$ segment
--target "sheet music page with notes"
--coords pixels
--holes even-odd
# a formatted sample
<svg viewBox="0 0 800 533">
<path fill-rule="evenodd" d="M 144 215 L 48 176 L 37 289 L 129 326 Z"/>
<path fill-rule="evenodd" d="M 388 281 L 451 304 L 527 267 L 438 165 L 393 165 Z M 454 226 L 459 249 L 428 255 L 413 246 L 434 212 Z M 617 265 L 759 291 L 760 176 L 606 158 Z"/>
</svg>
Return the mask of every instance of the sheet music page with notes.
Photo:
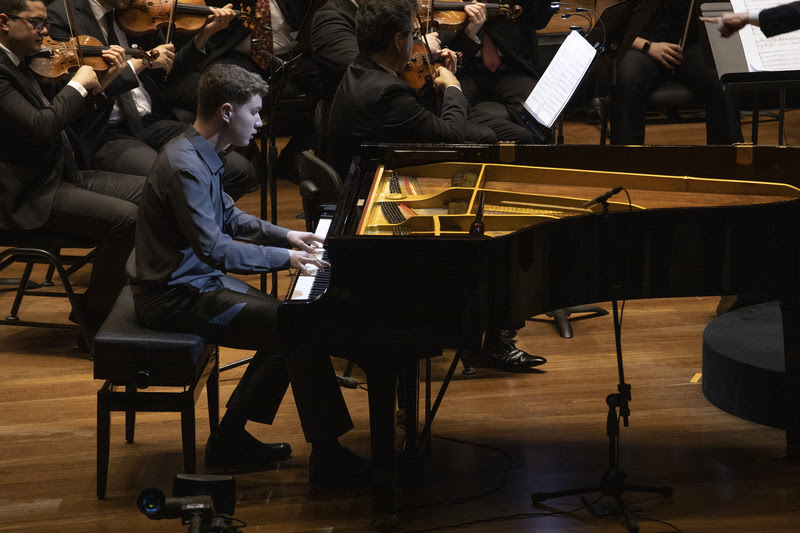
<svg viewBox="0 0 800 533">
<path fill-rule="evenodd" d="M 572 31 L 561 46 L 546 70 L 523 105 L 528 112 L 541 124 L 550 128 L 561 113 L 579 85 L 597 53 L 590 43 L 576 31 Z"/>
<path fill-rule="evenodd" d="M 750 72 L 800 70 L 800 30 L 768 38 L 763 34 L 758 26 L 748 25 L 739 32 Z M 787 0 L 731 0 L 733 11 L 739 13 L 762 10 L 786 3 Z"/>
</svg>

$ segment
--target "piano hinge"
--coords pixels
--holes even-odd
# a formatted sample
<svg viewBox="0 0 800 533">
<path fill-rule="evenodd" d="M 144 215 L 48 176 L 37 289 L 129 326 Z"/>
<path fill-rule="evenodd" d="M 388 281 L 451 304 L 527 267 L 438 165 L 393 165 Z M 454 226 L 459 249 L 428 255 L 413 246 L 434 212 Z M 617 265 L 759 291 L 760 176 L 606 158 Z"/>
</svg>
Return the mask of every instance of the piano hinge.
<svg viewBox="0 0 800 533">
<path fill-rule="evenodd" d="M 753 163 L 753 159 L 754 145 L 751 143 L 735 143 L 736 157 L 736 163 L 742 165 L 750 165 Z"/>
<path fill-rule="evenodd" d="M 499 153 L 499 161 L 502 163 L 510 163 L 515 161 L 515 141 L 498 141 Z"/>
</svg>

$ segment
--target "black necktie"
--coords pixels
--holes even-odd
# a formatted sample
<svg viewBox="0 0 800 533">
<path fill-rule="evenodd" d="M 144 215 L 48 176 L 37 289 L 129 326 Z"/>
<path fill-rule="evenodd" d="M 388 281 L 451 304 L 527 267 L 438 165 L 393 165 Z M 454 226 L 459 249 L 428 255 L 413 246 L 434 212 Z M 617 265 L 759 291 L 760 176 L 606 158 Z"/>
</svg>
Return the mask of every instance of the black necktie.
<svg viewBox="0 0 800 533">
<path fill-rule="evenodd" d="M 128 126 L 130 131 L 136 138 L 140 139 L 144 138 L 143 124 L 141 116 L 136 106 L 133 95 L 130 91 L 125 91 L 116 97 L 116 102 L 119 107 L 122 117 Z M 107 43 L 110 45 L 118 45 L 119 43 L 114 27 L 113 18 L 113 11 L 110 11 L 103 17 L 105 22 L 107 31 Z"/>
<path fill-rule="evenodd" d="M 60 131 L 60 140 L 62 144 L 63 160 L 63 179 L 67 181 L 74 181 L 77 169 L 75 158 L 70 142 L 64 130 Z M 50 101 L 44 94 L 32 70 L 26 62 L 19 63 L 19 69 L 28 83 L 29 87 L 40 99 L 44 106 L 50 106 Z"/>
</svg>

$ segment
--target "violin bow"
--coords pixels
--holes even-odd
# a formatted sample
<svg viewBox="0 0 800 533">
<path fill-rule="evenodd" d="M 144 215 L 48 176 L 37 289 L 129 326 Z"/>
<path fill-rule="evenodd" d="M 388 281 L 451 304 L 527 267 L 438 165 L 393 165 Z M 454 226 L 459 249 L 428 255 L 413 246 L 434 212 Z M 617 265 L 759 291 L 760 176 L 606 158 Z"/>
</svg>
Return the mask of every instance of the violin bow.
<svg viewBox="0 0 800 533">
<path fill-rule="evenodd" d="M 432 0 L 428 7 L 428 16 L 426 19 L 425 30 L 425 34 L 420 35 L 420 38 L 426 51 L 428 59 L 427 64 L 428 70 L 432 80 L 436 78 L 436 73 L 433 66 L 433 60 L 430 48 L 425 36 L 430 28 L 430 22 L 432 19 Z M 418 27 L 422 32 L 423 26 L 418 10 L 415 14 L 417 21 Z"/>
<path fill-rule="evenodd" d="M 76 48 L 78 64 L 80 66 L 84 66 L 83 51 L 77 35 L 77 27 L 75 23 L 71 6 L 69 0 L 63 0 L 64 2 L 65 8 L 67 15 L 71 39 L 74 40 Z M 99 108 L 93 94 L 90 91 L 86 98 L 87 105 L 91 110 L 95 111 Z"/>
<path fill-rule="evenodd" d="M 689 10 L 683 32 L 682 37 L 679 43 L 680 48 L 684 48 L 686 41 L 689 27 L 694 9 L 695 0 L 691 0 L 689 7 Z"/>
<path fill-rule="evenodd" d="M 73 14 L 69 0 L 63 0 L 65 8 L 67 15 L 70 33 L 70 37 L 75 41 L 76 49 L 78 56 L 78 62 L 79 66 L 83 66 L 84 61 L 83 56 L 83 51 L 79 41 L 76 35 L 77 31 L 77 27 L 74 21 Z"/>
<path fill-rule="evenodd" d="M 177 7 L 178 0 L 173 0 L 173 5 L 172 9 L 170 13 L 169 21 L 166 36 L 166 44 L 170 44 L 172 35 L 171 35 L 174 22 L 174 18 Z"/>
</svg>

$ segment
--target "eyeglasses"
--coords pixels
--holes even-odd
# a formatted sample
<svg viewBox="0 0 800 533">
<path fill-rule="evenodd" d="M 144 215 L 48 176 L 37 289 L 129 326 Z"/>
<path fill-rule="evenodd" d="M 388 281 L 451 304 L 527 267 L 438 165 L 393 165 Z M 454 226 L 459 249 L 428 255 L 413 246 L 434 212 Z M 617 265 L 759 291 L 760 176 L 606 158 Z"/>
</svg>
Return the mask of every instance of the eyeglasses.
<svg viewBox="0 0 800 533">
<path fill-rule="evenodd" d="M 36 33 L 40 32 L 44 30 L 49 30 L 51 23 L 44 19 L 38 18 L 32 18 L 34 19 L 19 16 L 17 15 L 6 15 L 11 18 L 26 20 L 32 25 L 32 27 Z"/>
</svg>

